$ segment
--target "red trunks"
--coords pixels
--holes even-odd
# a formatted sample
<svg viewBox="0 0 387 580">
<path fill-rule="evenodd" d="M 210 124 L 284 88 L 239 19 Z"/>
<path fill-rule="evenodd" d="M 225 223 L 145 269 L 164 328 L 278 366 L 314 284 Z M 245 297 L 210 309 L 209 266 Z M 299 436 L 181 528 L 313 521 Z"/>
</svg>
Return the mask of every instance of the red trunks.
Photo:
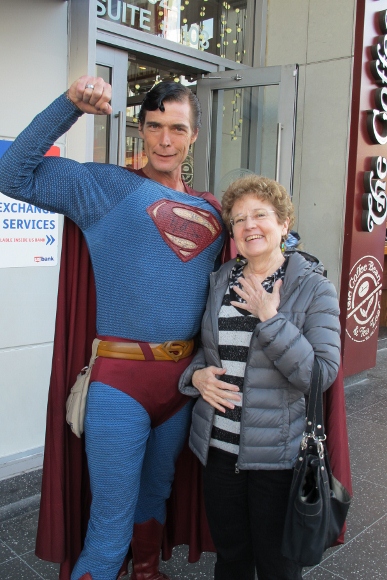
<svg viewBox="0 0 387 580">
<path fill-rule="evenodd" d="M 180 393 L 178 389 L 178 382 L 181 375 L 193 359 L 193 354 L 177 362 L 148 360 L 143 361 L 114 359 L 110 358 L 98 357 L 95 362 L 92 370 L 91 381 L 104 383 L 129 395 L 141 404 L 146 410 L 150 416 L 152 428 L 157 427 L 179 411 L 192 398 Z M 136 341 L 129 341 L 115 337 L 97 336 L 102 340 L 130 342 L 142 342 Z M 146 345 L 144 349 L 146 357 Z"/>
</svg>

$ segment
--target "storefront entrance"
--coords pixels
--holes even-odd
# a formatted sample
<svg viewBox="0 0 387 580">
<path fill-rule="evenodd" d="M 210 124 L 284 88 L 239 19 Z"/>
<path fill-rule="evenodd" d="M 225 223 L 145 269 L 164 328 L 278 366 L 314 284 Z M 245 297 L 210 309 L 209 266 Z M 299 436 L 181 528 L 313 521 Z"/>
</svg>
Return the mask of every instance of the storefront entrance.
<svg viewBox="0 0 387 580">
<path fill-rule="evenodd" d="M 99 44 L 97 48 L 97 74 L 112 84 L 113 92 L 112 102 L 113 112 L 110 118 L 96 117 L 94 132 L 94 161 L 113 163 L 140 169 L 147 161 L 138 132 L 138 112 L 145 93 L 158 81 L 169 79 L 181 82 L 195 91 L 202 105 L 203 117 L 199 136 L 183 167 L 184 179 L 197 190 L 211 190 L 220 200 L 229 183 L 249 171 L 278 179 L 291 193 L 292 189 L 297 83 L 297 66 L 254 68 L 247 67 L 219 72 L 205 72 L 201 61 L 199 70 L 192 67 L 192 61 L 185 66 L 165 59 L 149 58 L 142 54 Z"/>
</svg>

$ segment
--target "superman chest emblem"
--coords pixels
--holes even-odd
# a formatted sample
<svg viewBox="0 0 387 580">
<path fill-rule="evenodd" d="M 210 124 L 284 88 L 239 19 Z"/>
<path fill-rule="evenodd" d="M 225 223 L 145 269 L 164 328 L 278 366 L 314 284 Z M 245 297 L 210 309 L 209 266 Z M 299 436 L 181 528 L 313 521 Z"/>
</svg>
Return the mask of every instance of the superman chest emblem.
<svg viewBox="0 0 387 580">
<path fill-rule="evenodd" d="M 216 218 L 211 212 L 196 208 L 192 206 L 169 200 L 161 199 L 149 206 L 146 211 L 152 219 L 164 241 L 184 263 L 194 258 L 204 250 L 218 238 L 222 231 L 222 226 Z"/>
</svg>

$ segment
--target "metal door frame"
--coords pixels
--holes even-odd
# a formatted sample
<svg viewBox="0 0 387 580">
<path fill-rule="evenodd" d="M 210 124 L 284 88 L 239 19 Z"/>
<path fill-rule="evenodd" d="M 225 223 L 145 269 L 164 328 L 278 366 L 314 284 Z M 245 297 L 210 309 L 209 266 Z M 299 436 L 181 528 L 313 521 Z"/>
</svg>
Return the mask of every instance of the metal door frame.
<svg viewBox="0 0 387 580">
<path fill-rule="evenodd" d="M 128 60 L 126 51 L 118 50 L 108 46 L 97 45 L 96 58 L 97 64 L 109 67 L 112 71 L 111 77 L 112 91 L 112 100 L 111 102 L 112 108 L 109 141 L 109 155 L 108 153 L 109 162 L 124 166 L 125 162 L 125 140 L 126 118 L 127 77 L 127 64 Z"/>
<path fill-rule="evenodd" d="M 200 191 L 212 189 L 220 172 L 219 154 L 222 128 L 221 111 L 222 90 L 275 85 L 280 87 L 277 124 L 277 145 L 276 178 L 292 195 L 295 137 L 296 106 L 297 100 L 298 72 L 298 65 L 288 65 L 258 68 L 250 68 L 243 70 L 230 70 L 202 77 L 197 84 L 197 95 L 202 107 L 202 127 L 195 145 L 194 156 L 194 188 Z M 211 168 L 209 164 L 213 164 L 213 177 L 210 182 Z M 257 156 L 256 150 L 250 157 Z M 213 115 L 214 103 L 216 107 Z"/>
<path fill-rule="evenodd" d="M 97 32 L 96 36 L 97 44 L 105 44 L 145 58 L 151 62 L 153 61 L 165 65 L 175 65 L 188 71 L 203 73 L 212 73 L 219 70 L 232 69 L 246 69 L 251 68 L 246 65 L 234 62 L 216 55 L 177 43 L 170 40 L 153 35 L 106 20 L 97 19 Z"/>
</svg>

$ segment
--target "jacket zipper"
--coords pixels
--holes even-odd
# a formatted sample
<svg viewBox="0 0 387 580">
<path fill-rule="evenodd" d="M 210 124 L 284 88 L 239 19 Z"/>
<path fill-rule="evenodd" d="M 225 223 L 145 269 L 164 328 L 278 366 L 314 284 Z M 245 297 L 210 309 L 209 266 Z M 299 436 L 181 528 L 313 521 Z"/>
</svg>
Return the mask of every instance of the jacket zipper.
<svg viewBox="0 0 387 580">
<path fill-rule="evenodd" d="M 211 312 L 216 312 L 216 276 L 217 272 L 212 272 L 210 275 L 210 290 L 209 292 L 211 304 Z M 211 318 L 211 323 L 214 341 L 214 345 L 219 345 L 219 337 L 218 320 L 217 315 L 215 320 L 213 315 Z M 205 465 L 207 465 L 209 450 L 210 446 L 208 441 L 206 452 Z M 218 365 L 221 369 L 221 360 L 218 356 Z M 212 422 L 214 419 L 214 413 L 213 411 Z"/>
<path fill-rule="evenodd" d="M 211 309 L 213 313 L 212 320 L 212 328 L 213 332 L 214 342 L 218 347 L 219 343 L 219 338 L 218 317 L 218 313 L 219 313 L 215 307 L 216 305 L 216 272 L 212 272 L 210 276 L 210 283 L 211 305 Z M 235 474 L 239 474 L 240 472 L 237 461 L 235 464 Z M 221 362 L 219 357 L 219 367 L 221 366 Z M 208 456 L 209 446 L 208 445 L 207 454 L 207 458 Z"/>
</svg>

